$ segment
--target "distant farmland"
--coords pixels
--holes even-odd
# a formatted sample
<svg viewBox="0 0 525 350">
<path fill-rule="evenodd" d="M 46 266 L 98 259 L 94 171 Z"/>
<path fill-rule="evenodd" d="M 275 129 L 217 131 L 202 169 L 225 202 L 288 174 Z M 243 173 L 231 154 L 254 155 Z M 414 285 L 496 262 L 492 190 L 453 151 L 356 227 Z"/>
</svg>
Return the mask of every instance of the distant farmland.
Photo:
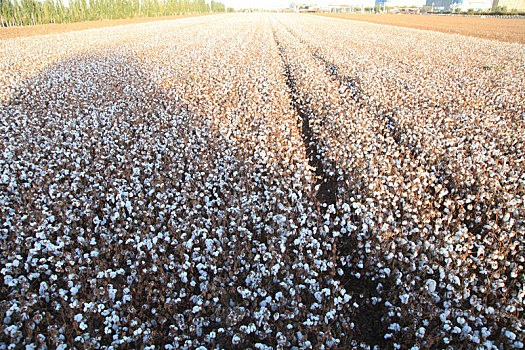
<svg viewBox="0 0 525 350">
<path fill-rule="evenodd" d="M 180 19 L 190 17 L 202 16 L 207 14 L 198 14 L 196 15 L 184 15 L 155 17 L 140 17 L 121 19 L 87 21 L 71 23 L 47 24 L 31 26 L 17 26 L 0 28 L 0 40 L 23 37 L 61 33 L 91 29 L 117 26 L 150 22 Z"/>
<path fill-rule="evenodd" d="M 0 40 L 0 348 L 23 348 L 244 349 L 457 348 L 524 348 L 525 248 L 525 54 L 524 45 L 309 15 L 281 14 L 238 14 L 205 16 Z"/>
<path fill-rule="evenodd" d="M 323 16 L 368 22 L 373 23 L 428 30 L 465 35 L 506 42 L 510 42 L 525 43 L 525 19 L 521 18 L 497 18 L 488 16 L 484 17 L 443 16 L 433 15 L 406 15 L 384 14 L 379 15 L 363 14 L 319 14 Z"/>
</svg>

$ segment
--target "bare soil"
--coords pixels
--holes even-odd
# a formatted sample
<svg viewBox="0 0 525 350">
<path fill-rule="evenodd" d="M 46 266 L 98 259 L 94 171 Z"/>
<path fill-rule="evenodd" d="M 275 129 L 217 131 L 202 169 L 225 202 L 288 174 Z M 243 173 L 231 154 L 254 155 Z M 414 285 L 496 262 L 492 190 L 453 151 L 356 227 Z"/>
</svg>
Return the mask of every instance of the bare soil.
<svg viewBox="0 0 525 350">
<path fill-rule="evenodd" d="M 453 33 L 470 36 L 507 42 L 525 44 L 525 19 L 521 18 L 466 17 L 454 16 L 422 15 L 372 14 L 318 14 L 321 16 L 331 17 L 362 21 L 373 23 L 436 31 L 447 33 Z"/>
<path fill-rule="evenodd" d="M 88 21 L 71 23 L 49 24 L 30 26 L 4 27 L 0 27 L 0 40 L 8 39 L 12 38 L 33 36 L 67 32 L 97 28 L 118 26 L 123 25 L 158 21 L 179 19 L 189 17 L 205 16 L 209 14 L 199 14 L 197 15 L 182 15 L 158 17 L 141 17 L 122 19 L 106 20 L 108 19 L 100 20 Z"/>
</svg>

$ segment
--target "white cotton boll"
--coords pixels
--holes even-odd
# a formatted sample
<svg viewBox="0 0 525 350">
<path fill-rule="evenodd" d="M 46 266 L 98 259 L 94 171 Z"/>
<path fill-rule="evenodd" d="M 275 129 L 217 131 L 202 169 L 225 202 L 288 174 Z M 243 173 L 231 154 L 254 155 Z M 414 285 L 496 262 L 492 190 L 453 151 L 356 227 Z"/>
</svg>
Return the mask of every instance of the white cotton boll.
<svg viewBox="0 0 525 350">
<path fill-rule="evenodd" d="M 450 310 L 445 310 L 444 312 L 440 314 L 440 320 L 444 323 L 445 323 L 447 319 L 450 314 Z"/>
<path fill-rule="evenodd" d="M 83 317 L 83 315 L 81 314 L 77 314 L 74 316 L 74 320 L 77 322 L 81 322 Z"/>
<path fill-rule="evenodd" d="M 5 275 L 4 278 L 4 283 L 9 286 L 12 287 L 16 286 L 17 284 L 17 280 L 15 279 L 10 275 Z"/>
<path fill-rule="evenodd" d="M 41 296 L 46 290 L 47 292 L 48 287 L 47 283 L 44 281 L 40 283 L 40 285 L 39 292 Z"/>
<path fill-rule="evenodd" d="M 394 323 L 390 324 L 388 328 L 389 330 L 393 330 L 395 332 L 400 332 L 401 328 L 399 324 L 397 323 Z"/>
<path fill-rule="evenodd" d="M 490 329 L 489 331 L 486 327 L 482 327 L 481 330 L 481 334 L 484 339 L 488 338 L 491 334 Z"/>
<path fill-rule="evenodd" d="M 460 280 L 458 276 L 453 276 L 453 282 L 457 285 L 461 285 L 461 284 Z"/>
<path fill-rule="evenodd" d="M 180 277 L 182 282 L 185 283 L 189 282 L 188 281 L 187 274 L 185 271 L 183 271 L 179 274 L 179 278 Z"/>
<path fill-rule="evenodd" d="M 400 295 L 400 301 L 404 304 L 408 304 L 408 303 L 410 296 L 409 294 L 403 294 L 405 295 Z"/>
<path fill-rule="evenodd" d="M 516 334 L 508 330 L 505 331 L 505 336 L 512 341 L 514 341 L 516 338 Z"/>
<path fill-rule="evenodd" d="M 80 329 L 83 330 L 87 329 L 87 325 L 83 322 L 81 322 L 79 326 Z"/>
<path fill-rule="evenodd" d="M 10 182 L 10 178 L 8 174 L 7 173 L 3 173 L 0 179 L 1 183 L 1 184 L 8 185 Z"/>
<path fill-rule="evenodd" d="M 108 290 L 108 294 L 109 298 L 113 301 L 115 300 L 117 290 L 111 287 Z"/>
<path fill-rule="evenodd" d="M 12 338 L 15 338 L 19 332 L 19 330 L 17 326 L 15 325 L 10 325 L 4 329 L 4 333 Z"/>
<path fill-rule="evenodd" d="M 426 329 L 423 327 L 421 327 L 417 330 L 416 335 L 417 337 L 422 338 L 425 336 Z"/>
<path fill-rule="evenodd" d="M 464 335 L 471 334 L 472 330 L 472 329 L 468 324 L 464 324 L 466 325 L 463 325 L 462 330 L 462 334 Z"/>
<path fill-rule="evenodd" d="M 250 323 L 247 328 L 247 334 L 249 334 L 254 333 L 257 329 L 254 323 Z"/>
<path fill-rule="evenodd" d="M 213 248 L 214 241 L 213 240 L 208 238 L 208 239 L 205 240 L 205 245 L 208 252 L 213 252 L 214 249 Z"/>
<path fill-rule="evenodd" d="M 497 349 L 494 345 L 492 341 L 488 340 L 486 340 L 483 344 L 484 348 L 489 349 Z"/>
<path fill-rule="evenodd" d="M 432 279 L 428 279 L 426 284 L 428 292 L 430 293 L 434 293 L 436 289 L 436 281 Z"/>
</svg>

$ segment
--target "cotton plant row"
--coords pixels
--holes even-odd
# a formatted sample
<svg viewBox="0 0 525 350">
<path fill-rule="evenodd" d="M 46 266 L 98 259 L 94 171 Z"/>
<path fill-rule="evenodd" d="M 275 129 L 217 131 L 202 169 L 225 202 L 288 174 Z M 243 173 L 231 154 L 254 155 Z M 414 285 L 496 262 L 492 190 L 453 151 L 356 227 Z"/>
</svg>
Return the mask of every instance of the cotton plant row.
<svg viewBox="0 0 525 350">
<path fill-rule="evenodd" d="M 205 23 L 189 21 L 184 25 L 175 22 L 50 36 L 40 43 L 45 54 L 37 69 L 27 61 L 1 77 L 29 76 L 27 80 L 20 79 L 0 109 L 2 139 L 0 165 L 1 260 L 0 348 L 194 348 L 320 348 L 350 345 L 354 325 L 346 312 L 354 297 L 333 277 L 336 273 L 336 242 L 318 209 L 314 177 L 308 163 L 295 112 L 291 106 L 280 59 L 267 16 L 215 17 Z M 87 51 L 74 51 L 78 41 L 86 43 Z M 62 51 L 48 48 L 50 37 Z M 37 47 L 39 38 L 21 40 Z"/>
<path fill-rule="evenodd" d="M 397 346 L 416 344 L 423 347 L 446 346 L 523 347 L 523 299 L 525 295 L 523 243 L 523 177 L 521 169 L 524 159 L 523 134 L 523 48 L 516 46 L 436 34 L 396 29 L 396 40 L 382 27 L 312 18 L 278 17 L 275 25 L 302 99 L 310 111 L 311 123 L 320 141 L 328 167 L 339 176 L 338 213 L 342 221 L 332 223 L 337 235 L 339 227 L 358 248 L 360 258 L 348 257 L 348 272 L 360 278 L 364 274 L 381 289 L 386 309 L 385 338 Z M 418 52 L 426 55 L 413 57 Z"/>
<path fill-rule="evenodd" d="M 8 100 L 17 91 L 19 86 L 36 75 L 50 65 L 58 62 L 66 57 L 103 50 L 117 46 L 134 46 L 139 35 L 144 41 L 155 37 L 156 30 L 162 30 L 166 23 L 153 22 L 134 25 L 119 26 L 112 28 L 113 35 L 108 36 L 106 28 L 95 29 L 66 33 L 58 35 L 41 35 L 37 37 L 24 37 L 0 41 L 0 51 L 2 55 L 0 62 L 0 101 Z M 170 22 L 171 31 L 177 32 L 189 28 L 202 25 L 210 21 L 220 21 L 220 16 L 205 20 L 204 17 L 188 18 Z M 120 36 L 118 42 L 114 41 L 115 36 Z"/>
</svg>

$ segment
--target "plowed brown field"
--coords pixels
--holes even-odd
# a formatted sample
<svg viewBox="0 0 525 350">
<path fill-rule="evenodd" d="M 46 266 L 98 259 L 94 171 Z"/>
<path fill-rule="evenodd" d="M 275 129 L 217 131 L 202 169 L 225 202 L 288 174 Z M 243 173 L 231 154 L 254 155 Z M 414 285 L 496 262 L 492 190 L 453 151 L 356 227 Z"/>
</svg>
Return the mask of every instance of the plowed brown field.
<svg viewBox="0 0 525 350">
<path fill-rule="evenodd" d="M 201 15 L 182 15 L 178 16 L 152 17 L 129 18 L 125 19 L 103 20 L 88 21 L 82 22 L 72 23 L 50 24 L 31 26 L 0 28 L 0 40 L 18 37 L 26 37 L 30 36 L 51 34 L 83 30 L 96 28 L 109 27 L 131 24 L 168 20 L 190 17 L 203 16 Z"/>
<path fill-rule="evenodd" d="M 465 35 L 507 42 L 512 42 L 525 43 L 525 19 L 501 18 L 463 17 L 422 15 L 402 15 L 386 14 L 382 15 L 362 14 L 319 14 L 323 16 L 339 18 L 362 21 L 373 23 L 428 30 Z"/>
</svg>

